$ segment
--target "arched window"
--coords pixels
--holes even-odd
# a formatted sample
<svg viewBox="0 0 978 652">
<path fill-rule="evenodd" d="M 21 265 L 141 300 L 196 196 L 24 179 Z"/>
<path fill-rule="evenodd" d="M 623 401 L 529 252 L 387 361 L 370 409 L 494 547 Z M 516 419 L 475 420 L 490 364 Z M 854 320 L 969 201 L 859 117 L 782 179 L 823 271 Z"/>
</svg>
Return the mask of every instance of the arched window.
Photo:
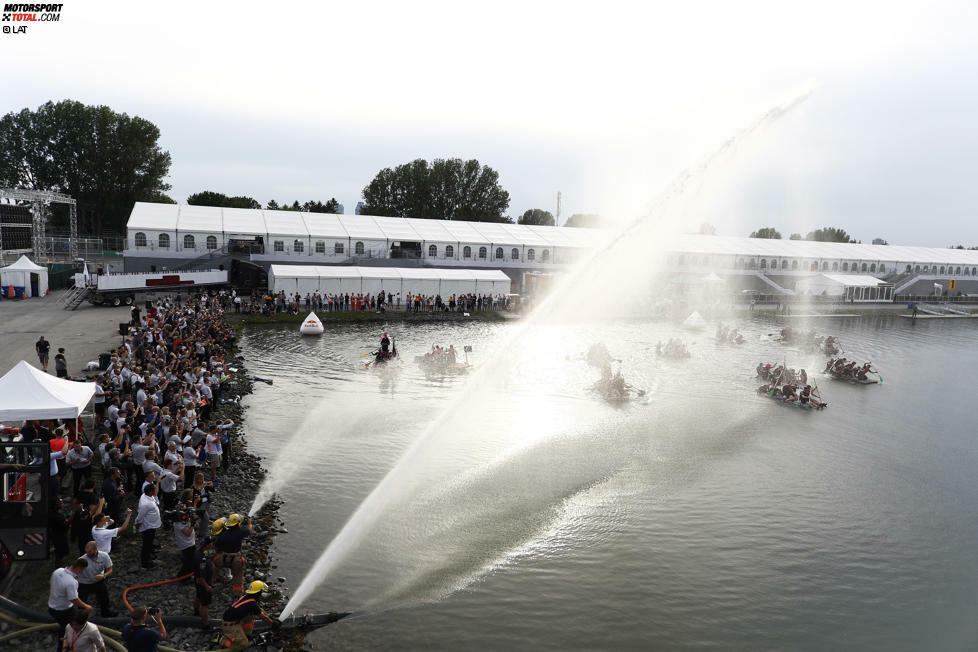
<svg viewBox="0 0 978 652">
<path fill-rule="evenodd" d="M 956 269 L 955 273 L 957 274 L 961 274 L 961 268 L 959 265 Z"/>
<path fill-rule="evenodd" d="M 184 235 L 183 244 L 184 249 L 195 249 L 195 240 L 193 235 Z"/>
<path fill-rule="evenodd" d="M 451 245 L 447 245 L 445 249 L 445 257 L 448 258 L 453 258 L 454 256 L 454 247 Z"/>
<path fill-rule="evenodd" d="M 964 270 L 964 275 L 969 275 L 969 268 L 965 267 Z"/>
<path fill-rule="evenodd" d="M 528 261 L 534 261 L 535 259 L 535 249 L 531 248 L 527 250 L 527 252 L 526 257 Z"/>
<path fill-rule="evenodd" d="M 467 259 L 471 258 L 471 248 L 470 246 L 466 246 L 464 247 L 463 248 L 463 259 Z"/>
<path fill-rule="evenodd" d="M 216 236 L 210 235 L 212 236 L 207 236 L 206 241 L 206 248 L 209 250 L 217 250 L 217 240 Z"/>
<path fill-rule="evenodd" d="M 794 271 L 798 269 L 798 262 L 797 260 L 793 260 L 791 263 L 791 269 Z"/>
<path fill-rule="evenodd" d="M 825 260 L 822 264 L 822 271 L 828 271 L 829 269 L 829 263 L 826 261 Z"/>
<path fill-rule="evenodd" d="M 324 241 L 316 241 L 314 248 L 316 254 L 325 254 L 326 248 Z"/>
<path fill-rule="evenodd" d="M 544 250 L 542 251 L 541 260 L 545 263 L 549 261 L 550 254 L 549 250 Z"/>
<path fill-rule="evenodd" d="M 908 264 L 907 263 L 905 270 L 906 273 L 910 273 L 912 270 L 912 265 Z"/>
<path fill-rule="evenodd" d="M 880 273 L 885 273 L 886 269 L 884 264 L 881 263 L 878 268 Z"/>
<path fill-rule="evenodd" d="M 972 275 L 978 275 L 978 268 L 973 267 L 972 270 Z"/>
<path fill-rule="evenodd" d="M 832 264 L 832 271 L 838 271 L 839 267 L 839 263 L 836 261 L 835 260 Z"/>
<path fill-rule="evenodd" d="M 437 257 L 437 246 L 435 245 L 430 245 L 428 249 L 428 256 L 431 257 Z"/>
<path fill-rule="evenodd" d="M 925 274 L 929 273 L 929 265 L 924 265 L 923 268 L 923 273 Z"/>
<path fill-rule="evenodd" d="M 869 271 L 871 272 L 875 272 L 876 270 L 876 263 L 872 264 L 871 263 Z"/>
<path fill-rule="evenodd" d="M 760 262 L 760 268 L 762 269 L 766 269 L 767 267 L 767 260 L 765 259 L 761 259 Z"/>
<path fill-rule="evenodd" d="M 141 232 L 137 232 L 134 237 L 135 247 L 147 247 L 147 238 L 145 233 Z"/>
<path fill-rule="evenodd" d="M 158 242 L 159 248 L 164 249 L 168 249 L 170 246 L 170 236 L 165 233 L 159 235 Z"/>
<path fill-rule="evenodd" d="M 943 266 L 940 267 L 940 271 L 939 273 L 943 275 L 945 272 L 945 267 Z"/>
<path fill-rule="evenodd" d="M 284 241 L 274 241 L 273 244 L 273 248 L 274 252 L 284 252 Z"/>
<path fill-rule="evenodd" d="M 848 262 L 843 262 L 842 266 L 842 270 L 843 272 L 847 272 L 849 267 Z"/>
<path fill-rule="evenodd" d="M 786 260 L 782 260 L 781 267 L 782 270 L 787 269 L 788 269 L 788 261 Z"/>
<path fill-rule="evenodd" d="M 497 247 L 495 251 L 495 258 L 498 260 L 502 260 L 504 257 L 504 251 L 502 247 Z"/>
<path fill-rule="evenodd" d="M 748 269 L 755 269 L 756 267 L 756 262 L 753 258 L 748 261 L 747 266 L 748 264 Z"/>
<path fill-rule="evenodd" d="M 919 264 L 915 266 L 915 271 L 916 273 L 920 273 L 921 271 L 921 267 Z"/>
<path fill-rule="evenodd" d="M 334 254 L 340 255 L 344 254 L 344 252 L 345 248 L 343 243 L 338 242 L 334 244 Z"/>
<path fill-rule="evenodd" d="M 355 243 L 355 253 L 356 255 L 360 255 L 364 254 L 364 243 L 360 241 L 359 241 Z"/>
<path fill-rule="evenodd" d="M 511 259 L 514 260 L 518 260 L 520 256 L 519 255 L 519 249 L 514 247 L 511 251 Z"/>
<path fill-rule="evenodd" d="M 304 250 L 304 244 L 301 240 L 295 239 L 293 245 L 293 251 L 296 253 L 302 253 Z"/>
<path fill-rule="evenodd" d="M 483 260 L 487 258 L 487 248 L 485 247 L 480 247 L 479 250 L 478 255 L 479 259 L 483 259 Z"/>
<path fill-rule="evenodd" d="M 865 263 L 862 263 L 862 271 L 867 271 L 867 263 L 863 262 Z"/>
</svg>

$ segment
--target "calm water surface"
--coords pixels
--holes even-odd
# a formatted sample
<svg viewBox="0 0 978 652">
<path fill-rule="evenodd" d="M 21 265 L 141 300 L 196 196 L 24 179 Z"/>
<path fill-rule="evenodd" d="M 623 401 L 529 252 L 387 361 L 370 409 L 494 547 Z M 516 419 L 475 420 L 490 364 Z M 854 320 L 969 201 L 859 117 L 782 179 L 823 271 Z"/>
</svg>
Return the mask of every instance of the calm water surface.
<svg viewBox="0 0 978 652">
<path fill-rule="evenodd" d="M 665 321 L 545 327 L 516 346 L 501 346 L 513 324 L 444 324 L 401 327 L 396 333 L 404 363 L 390 372 L 364 368 L 361 357 L 379 337 L 377 327 L 331 326 L 323 338 L 300 338 L 293 327 L 250 327 L 241 339 L 250 372 L 276 380 L 246 398 L 249 445 L 270 464 L 284 453 L 295 463 L 280 494 L 289 534 L 277 537 L 278 571 L 293 589 L 362 501 L 413 445 L 369 531 L 299 611 L 356 610 L 361 613 L 309 637 L 316 646 L 346 649 L 503 649 L 564 650 L 673 648 L 957 650 L 978 649 L 975 607 L 978 602 L 978 447 L 975 430 L 975 330 L 972 321 L 921 321 L 914 324 L 892 315 L 869 314 L 853 318 L 793 319 L 791 324 L 839 336 L 847 357 L 870 361 L 883 373 L 883 385 L 856 387 L 817 375 L 826 358 L 770 341 L 783 322 L 763 317 L 733 321 L 748 338 L 740 348 L 716 344 L 712 329 L 690 334 Z M 756 363 L 781 361 L 810 370 L 830 407 L 817 413 L 784 408 L 754 396 Z M 501 359 L 502 385 L 473 396 L 464 390 L 479 377 L 426 377 L 412 359 L 434 343 L 473 346 L 472 363 Z M 593 341 L 603 341 L 621 362 L 626 379 L 649 392 L 648 401 L 610 406 L 586 391 L 597 375 L 579 357 Z M 694 357 L 683 362 L 655 359 L 654 343 L 675 335 L 686 338 Z M 433 429 L 443 433 L 426 444 L 416 444 Z M 451 419 L 431 425 L 447 409 Z"/>
</svg>

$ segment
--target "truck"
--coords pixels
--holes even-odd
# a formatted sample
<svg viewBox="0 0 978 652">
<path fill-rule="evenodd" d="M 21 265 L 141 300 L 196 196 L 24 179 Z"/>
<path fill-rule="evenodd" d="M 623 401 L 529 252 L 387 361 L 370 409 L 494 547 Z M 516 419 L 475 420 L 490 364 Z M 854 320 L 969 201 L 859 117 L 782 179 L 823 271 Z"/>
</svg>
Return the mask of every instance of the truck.
<svg viewBox="0 0 978 652">
<path fill-rule="evenodd" d="M 213 296 L 220 290 L 230 288 L 228 270 L 217 269 L 186 271 L 140 272 L 130 273 L 92 273 L 86 264 L 84 271 L 74 275 L 75 286 L 61 298 L 66 309 L 73 310 L 84 301 L 97 305 L 131 305 L 135 300 L 136 292 L 182 291 L 188 293 L 206 292 Z"/>
</svg>

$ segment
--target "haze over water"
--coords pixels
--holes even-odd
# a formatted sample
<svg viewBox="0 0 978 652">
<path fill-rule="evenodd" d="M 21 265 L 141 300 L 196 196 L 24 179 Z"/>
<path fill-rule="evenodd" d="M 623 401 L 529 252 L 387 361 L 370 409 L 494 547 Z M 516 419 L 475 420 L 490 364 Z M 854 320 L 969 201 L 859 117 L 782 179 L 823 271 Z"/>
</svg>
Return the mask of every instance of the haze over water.
<svg viewBox="0 0 978 652">
<path fill-rule="evenodd" d="M 947 392 L 946 369 L 974 366 L 970 325 L 957 322 L 911 324 L 894 315 L 814 320 L 807 326 L 838 335 L 850 357 L 872 360 L 886 380 L 882 386 L 855 387 L 817 377 L 830 408 L 817 414 L 785 409 L 754 397 L 753 367 L 764 358 L 819 370 L 824 360 L 766 340 L 781 325 L 761 317 L 739 324 L 749 342 L 738 349 L 716 346 L 711 329 L 690 337 L 693 359 L 681 363 L 654 359 L 654 341 L 683 334 L 668 322 L 622 321 L 602 331 L 630 381 L 651 388 L 651 402 L 615 409 L 586 392 L 596 373 L 574 357 L 593 343 L 593 329 L 570 325 L 551 331 L 554 354 L 548 369 L 514 368 L 509 404 L 487 403 L 465 418 L 494 447 L 501 432 L 537 433 L 526 445 L 506 447 L 488 463 L 472 465 L 484 451 L 446 447 L 439 466 L 479 469 L 460 476 L 455 494 L 440 484 L 416 489 L 428 502 L 396 505 L 376 531 L 310 598 L 303 610 L 366 610 L 366 615 L 324 629 L 312 639 L 349 647 L 579 649 L 693 645 L 775 648 L 967 649 L 977 644 L 972 611 L 978 580 L 972 544 L 978 534 L 978 504 L 972 473 L 978 459 L 967 401 Z M 251 371 L 277 379 L 247 399 L 249 433 L 257 452 L 273 458 L 282 440 L 303 422 L 306 406 L 325 395 L 339 413 L 353 397 L 364 396 L 371 415 L 354 431 L 336 434 L 328 411 L 321 424 L 301 433 L 314 464 L 280 491 L 291 534 L 277 538 L 279 564 L 292 586 L 433 416 L 460 392 L 460 379 L 427 378 L 411 363 L 397 375 L 362 371 L 358 355 L 377 329 L 332 327 L 324 339 L 298 339 L 291 328 L 249 329 L 241 340 Z M 428 325 L 401 333 L 399 347 L 409 360 L 435 342 L 474 345 L 476 362 L 510 325 Z M 560 393 L 546 385 L 546 401 L 533 400 L 534 381 L 558 371 L 564 379 Z M 501 515 L 515 495 L 526 508 Z M 419 522 L 443 526 L 419 532 L 411 527 Z M 551 405 L 545 414 L 534 414 L 533 404 Z"/>
</svg>

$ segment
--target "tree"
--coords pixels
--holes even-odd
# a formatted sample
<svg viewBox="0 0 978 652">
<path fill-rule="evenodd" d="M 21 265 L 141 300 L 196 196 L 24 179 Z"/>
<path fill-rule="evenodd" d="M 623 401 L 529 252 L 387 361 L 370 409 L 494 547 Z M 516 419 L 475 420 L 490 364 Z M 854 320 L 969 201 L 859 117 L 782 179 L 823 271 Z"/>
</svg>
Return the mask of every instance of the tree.
<svg viewBox="0 0 978 652">
<path fill-rule="evenodd" d="M 280 210 L 280 208 L 277 202 L 273 199 L 267 203 L 266 208 L 268 210 Z"/>
<path fill-rule="evenodd" d="M 74 197 L 77 203 L 79 231 L 83 233 L 122 232 L 135 201 L 152 201 L 159 198 L 171 187 L 162 180 L 167 176 L 171 162 L 170 154 L 158 146 L 160 131 L 156 125 L 140 117 L 115 112 L 107 106 L 85 105 L 76 101 L 64 100 L 57 103 L 49 101 L 33 111 L 26 108 L 0 117 L 0 186 L 62 192 Z"/>
<path fill-rule="evenodd" d="M 716 227 L 709 223 L 705 222 L 700 224 L 699 229 L 699 234 L 704 235 L 716 235 Z"/>
<path fill-rule="evenodd" d="M 203 191 L 188 196 L 187 201 L 189 205 L 252 209 L 260 209 L 261 205 L 258 201 L 250 197 L 244 196 L 238 196 L 230 197 L 221 193 L 210 191 Z"/>
<path fill-rule="evenodd" d="M 572 214 L 567 220 L 564 225 L 566 227 L 591 228 L 599 228 L 605 225 L 605 221 L 604 218 L 596 214 Z"/>
<path fill-rule="evenodd" d="M 749 237 L 753 238 L 770 239 L 782 239 L 782 234 L 772 227 L 765 227 L 751 233 Z"/>
<path fill-rule="evenodd" d="M 474 159 L 466 161 L 455 159 L 436 159 L 430 164 L 422 158 L 391 168 L 383 168 L 363 190 L 364 206 L 360 213 L 370 215 L 495 222 L 511 222 L 504 214 L 509 205 L 509 193 L 499 185 L 499 176 L 496 171 Z"/>
<path fill-rule="evenodd" d="M 844 230 L 833 227 L 824 227 L 811 232 L 806 235 L 806 240 L 824 242 L 852 243 L 856 242 Z"/>
<path fill-rule="evenodd" d="M 532 225 L 555 226 L 555 221 L 554 217 L 549 211 L 534 208 L 526 211 L 518 218 L 517 223 L 525 225 Z"/>
<path fill-rule="evenodd" d="M 800 233 L 792 233 L 789 238 L 789 240 L 802 240 L 802 237 Z"/>
</svg>

